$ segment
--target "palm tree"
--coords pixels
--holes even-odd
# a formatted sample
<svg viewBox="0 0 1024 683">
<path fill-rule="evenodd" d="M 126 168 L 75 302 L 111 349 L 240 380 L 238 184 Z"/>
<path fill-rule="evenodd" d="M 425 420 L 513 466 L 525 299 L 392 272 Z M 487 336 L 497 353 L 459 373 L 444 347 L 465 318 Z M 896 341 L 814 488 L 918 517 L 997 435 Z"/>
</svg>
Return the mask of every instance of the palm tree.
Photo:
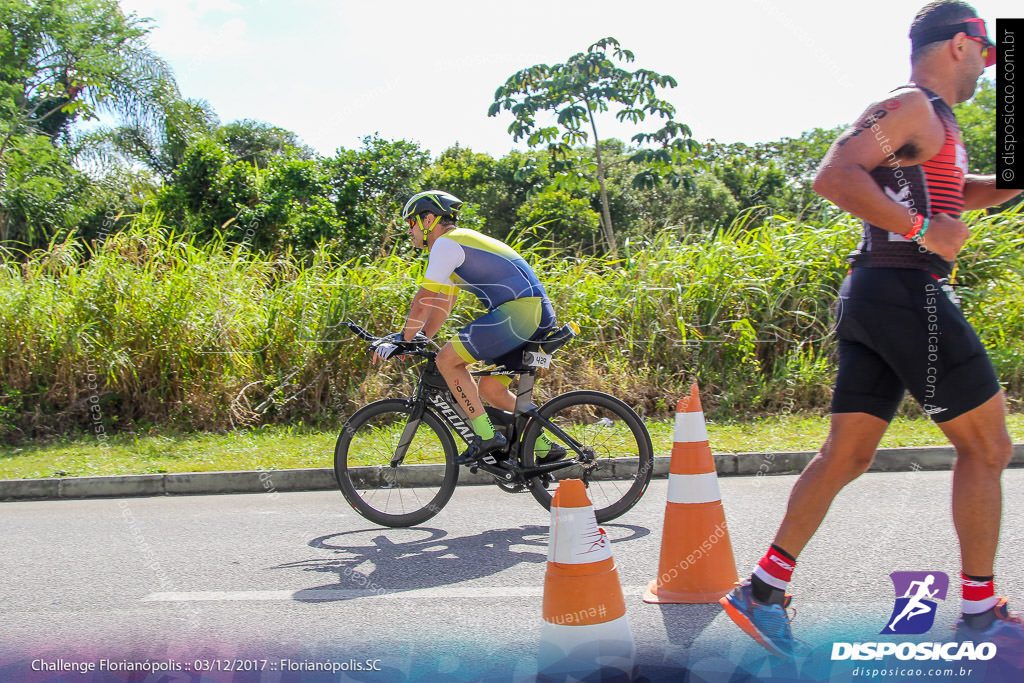
<svg viewBox="0 0 1024 683">
<path fill-rule="evenodd" d="M 148 22 L 133 14 L 124 14 L 115 0 L 50 0 L 41 3 L 28 0 L 0 0 L 0 145 L 0 247 L 9 240 L 32 241 L 25 215 L 18 207 L 34 200 L 33 185 L 19 182 L 19 178 L 39 176 L 25 171 L 24 165 L 32 160 L 23 151 L 35 148 L 44 140 L 62 153 L 66 162 L 72 161 L 72 125 L 107 112 L 134 129 L 151 132 L 161 130 L 169 104 L 181 100 L 170 66 L 150 49 L 147 40 Z"/>
</svg>

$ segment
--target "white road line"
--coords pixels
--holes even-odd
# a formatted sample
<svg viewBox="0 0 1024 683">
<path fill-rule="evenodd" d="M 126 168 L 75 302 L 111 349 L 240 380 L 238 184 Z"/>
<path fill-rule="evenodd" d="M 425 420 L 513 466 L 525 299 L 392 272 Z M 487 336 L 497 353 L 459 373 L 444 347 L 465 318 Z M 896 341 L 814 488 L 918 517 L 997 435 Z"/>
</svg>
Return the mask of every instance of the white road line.
<svg viewBox="0 0 1024 683">
<path fill-rule="evenodd" d="M 451 586 L 408 590 L 329 589 L 238 591 L 162 592 L 151 593 L 142 598 L 142 602 L 209 602 L 232 601 L 332 601 L 372 597 L 384 599 L 468 599 L 536 597 L 543 596 L 543 586 L 518 586 L 496 587 Z M 625 595 L 640 595 L 647 586 L 627 586 L 622 589 Z"/>
</svg>

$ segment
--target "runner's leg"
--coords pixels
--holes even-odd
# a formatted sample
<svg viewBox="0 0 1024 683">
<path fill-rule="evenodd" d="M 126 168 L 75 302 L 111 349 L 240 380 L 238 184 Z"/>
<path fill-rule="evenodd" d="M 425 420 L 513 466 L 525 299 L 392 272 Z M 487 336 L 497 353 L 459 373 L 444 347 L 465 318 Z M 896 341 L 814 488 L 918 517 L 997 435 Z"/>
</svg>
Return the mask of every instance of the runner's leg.
<svg viewBox="0 0 1024 683">
<path fill-rule="evenodd" d="M 958 452 L 954 472 L 952 504 L 954 524 L 960 541 L 962 566 L 965 574 L 976 576 L 992 576 L 1002 511 L 1001 475 L 1012 455 L 1012 444 L 1005 424 L 1005 399 L 1001 391 L 981 405 L 949 421 L 937 423 Z"/>
<path fill-rule="evenodd" d="M 832 415 L 829 435 L 823 447 L 799 477 L 791 492 L 785 516 L 773 542 L 794 557 L 798 556 L 820 525 L 835 497 L 843 487 L 867 470 L 873 460 L 876 449 L 889 423 L 875 416 L 864 413 L 837 413 Z"/>
</svg>

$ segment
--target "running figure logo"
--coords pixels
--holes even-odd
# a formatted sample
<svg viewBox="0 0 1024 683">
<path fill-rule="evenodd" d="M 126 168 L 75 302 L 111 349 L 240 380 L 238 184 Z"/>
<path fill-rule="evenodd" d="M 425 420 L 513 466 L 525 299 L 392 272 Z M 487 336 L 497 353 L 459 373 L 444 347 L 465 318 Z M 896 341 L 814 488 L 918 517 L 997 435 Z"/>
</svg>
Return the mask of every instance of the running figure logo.
<svg viewBox="0 0 1024 683">
<path fill-rule="evenodd" d="M 896 594 L 894 609 L 887 625 L 880 634 L 923 634 L 933 626 L 938 600 L 945 600 L 949 584 L 949 577 L 944 572 L 915 572 L 903 571 L 890 574 Z"/>
</svg>

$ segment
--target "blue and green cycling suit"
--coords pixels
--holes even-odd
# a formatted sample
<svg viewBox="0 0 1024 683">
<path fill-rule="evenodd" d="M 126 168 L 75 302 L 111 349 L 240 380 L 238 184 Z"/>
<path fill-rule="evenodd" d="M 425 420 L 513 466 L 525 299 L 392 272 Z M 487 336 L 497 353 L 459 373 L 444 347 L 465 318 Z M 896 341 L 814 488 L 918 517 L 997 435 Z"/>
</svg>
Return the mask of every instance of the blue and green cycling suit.
<svg viewBox="0 0 1024 683">
<path fill-rule="evenodd" d="M 476 295 L 489 312 L 466 325 L 450 342 L 460 357 L 467 362 L 494 360 L 553 329 L 556 324 L 556 316 L 546 293 L 531 267 L 515 250 L 500 241 L 470 229 L 456 228 L 436 239 L 430 249 L 429 259 L 421 286 L 429 291 L 452 295 L 460 288 Z"/>
</svg>

